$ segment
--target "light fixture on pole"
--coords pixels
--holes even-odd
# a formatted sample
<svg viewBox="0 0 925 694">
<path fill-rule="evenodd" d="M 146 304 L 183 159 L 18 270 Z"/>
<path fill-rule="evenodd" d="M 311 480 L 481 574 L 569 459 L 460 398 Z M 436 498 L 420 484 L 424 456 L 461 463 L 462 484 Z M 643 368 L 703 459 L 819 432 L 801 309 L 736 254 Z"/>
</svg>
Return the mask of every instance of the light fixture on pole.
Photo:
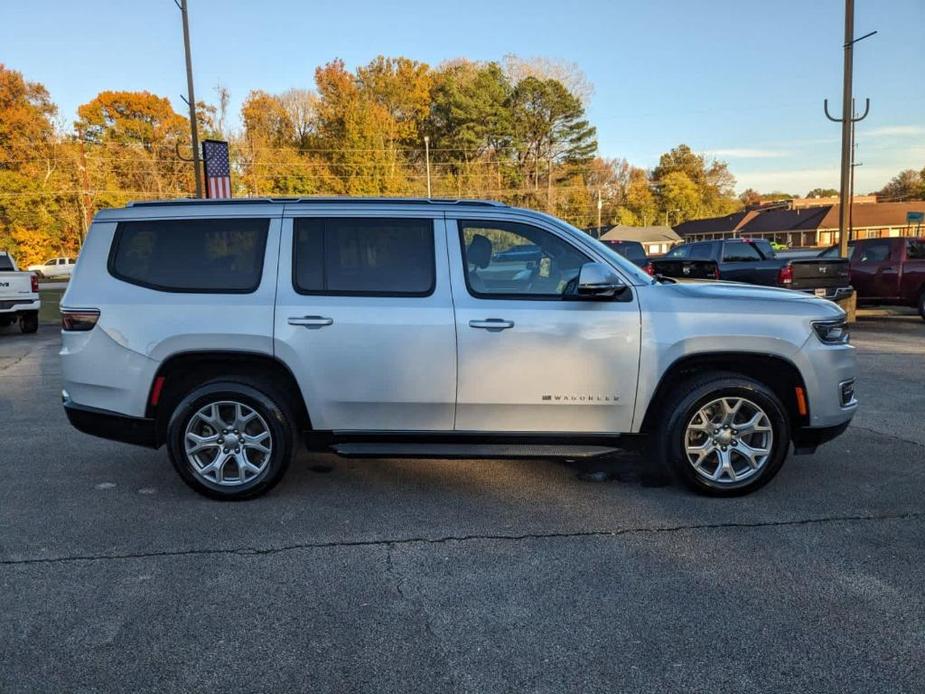
<svg viewBox="0 0 925 694">
<path fill-rule="evenodd" d="M 426 168 L 427 188 L 427 197 L 431 199 L 431 175 L 430 171 L 429 150 L 429 136 L 425 135 L 424 137 L 425 151 Z"/>
</svg>

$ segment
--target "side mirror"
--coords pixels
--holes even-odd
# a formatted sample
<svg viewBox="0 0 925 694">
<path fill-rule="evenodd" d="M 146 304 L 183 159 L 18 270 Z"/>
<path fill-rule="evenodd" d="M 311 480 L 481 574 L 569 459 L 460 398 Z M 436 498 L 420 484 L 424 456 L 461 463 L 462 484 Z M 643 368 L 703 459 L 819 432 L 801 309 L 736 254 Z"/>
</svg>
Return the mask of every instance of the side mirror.
<svg viewBox="0 0 925 694">
<path fill-rule="evenodd" d="M 606 264 L 591 262 L 583 265 L 580 270 L 578 281 L 577 292 L 579 296 L 591 298 L 613 298 L 627 289 L 626 285 L 616 273 Z"/>
</svg>

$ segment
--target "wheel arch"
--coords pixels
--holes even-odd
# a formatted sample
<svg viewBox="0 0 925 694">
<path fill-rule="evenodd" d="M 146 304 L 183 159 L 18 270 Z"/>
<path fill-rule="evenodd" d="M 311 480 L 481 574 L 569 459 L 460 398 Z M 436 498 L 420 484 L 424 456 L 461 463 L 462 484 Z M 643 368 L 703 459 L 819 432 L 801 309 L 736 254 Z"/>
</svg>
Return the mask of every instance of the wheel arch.
<svg viewBox="0 0 925 694">
<path fill-rule="evenodd" d="M 248 380 L 266 383 L 287 397 L 289 406 L 296 420 L 295 425 L 300 431 L 312 429 L 310 416 L 303 395 L 296 379 L 288 365 L 273 356 L 262 353 L 236 350 L 209 350 L 205 351 L 190 351 L 173 354 L 162 362 L 150 384 L 146 408 L 146 416 L 155 420 L 157 446 L 165 441 L 168 422 L 175 408 L 188 393 L 199 385 L 218 378 L 244 377 Z"/>
<path fill-rule="evenodd" d="M 784 405 L 794 428 L 809 424 L 808 396 L 804 380 L 797 366 L 791 361 L 779 355 L 749 352 L 722 351 L 691 354 L 678 358 L 665 370 L 647 406 L 640 429 L 641 433 L 650 433 L 656 429 L 657 420 L 670 393 L 680 384 L 698 374 L 710 370 L 739 374 L 756 380 L 770 388 Z M 805 414 L 800 414 L 796 391 L 798 387 L 803 389 Z"/>
</svg>

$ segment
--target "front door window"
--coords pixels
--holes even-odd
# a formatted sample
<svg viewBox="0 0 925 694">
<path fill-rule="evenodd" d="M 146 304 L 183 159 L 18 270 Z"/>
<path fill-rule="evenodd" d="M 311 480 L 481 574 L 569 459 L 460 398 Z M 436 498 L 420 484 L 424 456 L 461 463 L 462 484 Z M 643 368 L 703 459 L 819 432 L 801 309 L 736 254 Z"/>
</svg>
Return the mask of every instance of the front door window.
<svg viewBox="0 0 925 694">
<path fill-rule="evenodd" d="M 459 223 L 467 286 L 472 295 L 481 298 L 521 298 L 559 300 L 576 294 L 578 276 L 582 265 L 591 261 L 589 257 L 555 235 L 537 227 L 513 222 L 464 221 Z"/>
</svg>

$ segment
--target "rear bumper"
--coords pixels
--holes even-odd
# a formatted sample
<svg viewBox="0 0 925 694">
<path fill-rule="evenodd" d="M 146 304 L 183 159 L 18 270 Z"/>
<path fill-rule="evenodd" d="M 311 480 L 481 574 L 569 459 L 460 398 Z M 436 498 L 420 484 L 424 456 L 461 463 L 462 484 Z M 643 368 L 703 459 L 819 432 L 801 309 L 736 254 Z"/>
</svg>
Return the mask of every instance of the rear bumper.
<svg viewBox="0 0 925 694">
<path fill-rule="evenodd" d="M 41 304 L 40 300 L 24 299 L 26 300 L 0 300 L 0 316 L 7 315 L 5 316 L 16 315 L 23 312 L 39 311 Z"/>
<path fill-rule="evenodd" d="M 64 408 L 71 425 L 80 431 L 97 437 L 153 448 L 158 448 L 155 419 L 134 417 L 96 408 L 81 405 L 65 400 Z"/>
<path fill-rule="evenodd" d="M 846 286 L 842 287 L 831 287 L 819 288 L 825 290 L 825 294 L 817 294 L 815 289 L 795 289 L 798 291 L 834 301 L 845 298 L 851 295 L 854 291 L 851 286 Z"/>
<path fill-rule="evenodd" d="M 802 428 L 794 432 L 793 439 L 794 451 L 797 455 L 814 453 L 817 447 L 838 437 L 849 427 L 850 420 L 837 425 L 823 428 Z"/>
</svg>

